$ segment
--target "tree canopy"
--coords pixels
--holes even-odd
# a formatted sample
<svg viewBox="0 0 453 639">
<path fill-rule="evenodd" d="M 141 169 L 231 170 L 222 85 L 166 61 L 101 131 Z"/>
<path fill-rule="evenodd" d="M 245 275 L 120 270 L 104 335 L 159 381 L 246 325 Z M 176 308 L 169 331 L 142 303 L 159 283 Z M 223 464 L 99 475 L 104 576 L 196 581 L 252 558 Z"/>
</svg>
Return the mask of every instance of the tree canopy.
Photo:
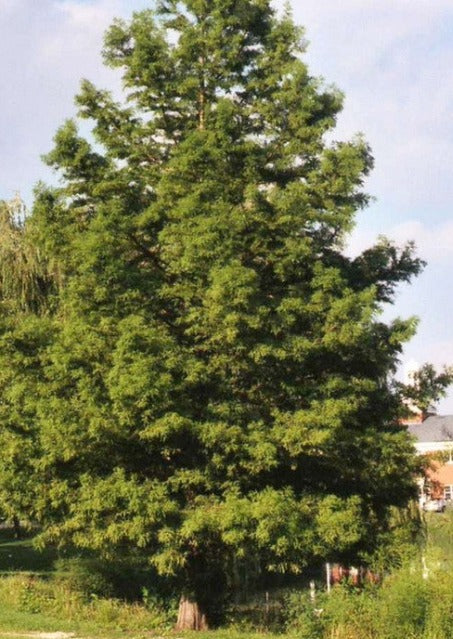
<svg viewBox="0 0 453 639">
<path fill-rule="evenodd" d="M 362 186 L 374 162 L 364 138 L 331 142 L 343 95 L 311 75 L 303 59 L 306 42 L 288 12 L 278 16 L 267 0 L 161 0 L 153 9 L 135 13 L 130 22 L 117 20 L 105 34 L 104 62 L 122 71 L 125 99 L 122 103 L 84 79 L 76 100 L 80 117 L 93 123 L 92 140 L 82 137 L 72 119 L 59 128 L 47 162 L 58 171 L 62 181 L 57 189 L 40 185 L 26 227 L 47 278 L 30 305 L 13 311 L 3 302 L 0 356 L 18 374 L 2 375 L 3 402 L 0 417 L 5 432 L 30 422 L 34 479 L 32 510 L 43 526 L 43 540 L 71 544 L 108 554 L 140 550 L 159 573 L 179 575 L 184 592 L 206 606 L 206 593 L 216 592 L 242 564 L 252 563 L 265 570 L 300 571 L 313 560 L 366 560 L 387 528 L 392 506 L 404 505 L 414 493 L 413 473 L 416 466 L 407 433 L 397 423 L 401 400 L 393 378 L 404 343 L 415 332 L 415 319 L 382 322 L 382 306 L 393 301 L 396 287 L 418 273 L 422 266 L 410 244 L 400 249 L 384 239 L 354 259 L 346 256 L 343 248 L 358 211 L 369 203 Z M 10 353 L 9 322 L 14 322 L 14 356 Z M 30 366 L 23 366 L 21 347 Z"/>
</svg>

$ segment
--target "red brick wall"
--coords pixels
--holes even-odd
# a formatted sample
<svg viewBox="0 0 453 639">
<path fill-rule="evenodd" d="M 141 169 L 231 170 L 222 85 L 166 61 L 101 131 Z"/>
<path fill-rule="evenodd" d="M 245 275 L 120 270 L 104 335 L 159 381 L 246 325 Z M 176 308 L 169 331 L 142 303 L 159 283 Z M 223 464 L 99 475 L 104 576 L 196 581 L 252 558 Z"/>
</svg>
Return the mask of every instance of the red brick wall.
<svg viewBox="0 0 453 639">
<path fill-rule="evenodd" d="M 453 463 L 443 463 L 439 461 L 433 461 L 432 468 L 428 472 L 428 476 L 432 484 L 432 492 L 431 496 L 435 498 L 442 497 L 443 495 L 443 485 L 453 485 Z"/>
</svg>

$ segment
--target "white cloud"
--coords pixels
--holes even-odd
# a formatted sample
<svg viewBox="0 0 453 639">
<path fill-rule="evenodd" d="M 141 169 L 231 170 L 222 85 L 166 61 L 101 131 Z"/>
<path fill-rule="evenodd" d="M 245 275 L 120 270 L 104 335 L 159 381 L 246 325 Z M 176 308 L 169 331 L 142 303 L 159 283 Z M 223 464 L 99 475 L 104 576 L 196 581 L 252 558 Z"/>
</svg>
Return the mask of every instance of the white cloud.
<svg viewBox="0 0 453 639">
<path fill-rule="evenodd" d="M 120 13 L 121 6 L 119 0 L 99 0 L 94 3 L 82 3 L 72 0 L 60 5 L 60 10 L 67 15 L 72 23 L 91 30 L 99 31 L 99 28 L 106 23 L 110 22 L 112 18 Z"/>
<path fill-rule="evenodd" d="M 7 12 L 12 10 L 16 5 L 17 3 L 23 1 L 21 0 L 0 0 L 0 13 L 3 15 Z"/>
<path fill-rule="evenodd" d="M 115 14 L 119 13 L 121 6 L 118 0 L 99 0 L 88 3 L 72 1 L 63 3 L 56 0 L 0 0 L 0 75 L 2 83 L 2 102 L 0 108 L 0 153 L 2 160 L 2 173 L 0 177 L 0 197 L 8 198 L 14 190 L 20 189 L 29 200 L 32 185 L 40 178 L 48 178 L 49 174 L 40 162 L 40 155 L 51 148 L 53 134 L 64 119 L 74 114 L 73 97 L 77 91 L 81 78 L 86 76 L 102 86 L 115 86 L 114 73 L 103 67 L 100 54 L 103 34 Z"/>
<path fill-rule="evenodd" d="M 449 81 L 453 60 L 453 42 L 450 34 L 453 27 L 453 5 L 450 0 L 379 0 L 306 0 L 302 3 L 293 0 L 295 19 L 306 27 L 310 45 L 306 55 L 311 72 L 324 76 L 327 82 L 333 82 L 346 92 L 345 110 L 339 120 L 338 137 L 348 137 L 356 131 L 363 131 L 371 144 L 376 158 L 376 167 L 368 186 L 378 198 L 396 204 L 407 217 L 411 208 L 442 208 L 453 196 L 453 183 L 449 175 L 453 159 L 453 132 L 450 121 L 453 104 L 453 86 Z"/>
<path fill-rule="evenodd" d="M 412 240 L 415 243 L 418 255 L 430 264 L 447 264 L 453 260 L 453 220 L 430 226 L 418 220 L 412 220 L 383 229 L 382 234 L 401 246 Z M 373 245 L 377 241 L 378 235 L 375 231 L 367 229 L 363 226 L 359 226 L 352 232 L 347 248 L 347 254 L 354 256 Z"/>
</svg>

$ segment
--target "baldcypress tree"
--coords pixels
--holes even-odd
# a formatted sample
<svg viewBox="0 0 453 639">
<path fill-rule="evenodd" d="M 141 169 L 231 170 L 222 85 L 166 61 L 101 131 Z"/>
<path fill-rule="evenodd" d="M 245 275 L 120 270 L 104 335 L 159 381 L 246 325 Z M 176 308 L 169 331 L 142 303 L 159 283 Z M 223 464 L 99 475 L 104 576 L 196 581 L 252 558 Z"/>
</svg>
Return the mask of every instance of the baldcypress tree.
<svg viewBox="0 0 453 639">
<path fill-rule="evenodd" d="M 384 240 L 355 259 L 344 256 L 343 247 L 357 211 L 369 202 L 362 185 L 373 161 L 364 139 L 330 143 L 343 96 L 310 75 L 303 60 L 304 39 L 288 13 L 278 18 L 267 0 L 163 0 L 155 10 L 135 14 L 130 23 L 116 21 L 105 36 L 105 63 L 122 70 L 126 100 L 122 104 L 84 80 L 77 101 L 80 116 L 93 122 L 94 145 L 80 136 L 72 120 L 59 129 L 47 161 L 61 173 L 63 185 L 59 189 L 39 188 L 31 221 L 38 246 L 59 269 L 62 285 L 52 316 L 53 337 L 44 347 L 34 411 L 39 437 L 35 515 L 44 524 L 44 539 L 70 543 L 107 554 L 139 550 L 162 575 L 178 575 L 182 593 L 179 626 L 203 627 L 232 576 L 248 563 L 265 570 L 300 571 L 308 563 L 321 560 L 359 561 L 370 554 L 386 529 L 392 506 L 404 505 L 414 493 L 412 448 L 405 432 L 395 423 L 400 404 L 392 379 L 403 344 L 414 332 L 414 320 L 379 321 L 382 305 L 392 301 L 396 285 L 408 280 L 422 268 L 410 245 L 400 250 Z"/>
</svg>

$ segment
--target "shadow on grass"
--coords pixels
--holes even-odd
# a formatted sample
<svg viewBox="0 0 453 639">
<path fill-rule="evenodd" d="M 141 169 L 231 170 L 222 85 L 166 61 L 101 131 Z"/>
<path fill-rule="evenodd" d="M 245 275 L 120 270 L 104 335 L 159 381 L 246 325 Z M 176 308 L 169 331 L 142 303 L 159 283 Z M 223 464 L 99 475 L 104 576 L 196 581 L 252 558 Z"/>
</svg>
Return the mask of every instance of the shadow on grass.
<svg viewBox="0 0 453 639">
<path fill-rule="evenodd" d="M 36 549 L 33 545 L 33 541 L 34 533 L 24 534 L 21 539 L 15 539 L 13 530 L 8 528 L 0 528 L 0 575 L 5 575 L 13 573 L 22 572 L 41 574 L 47 574 L 53 571 L 54 567 L 54 561 L 58 558 L 58 554 L 56 550 L 52 548 L 48 548 L 41 551 Z"/>
</svg>

